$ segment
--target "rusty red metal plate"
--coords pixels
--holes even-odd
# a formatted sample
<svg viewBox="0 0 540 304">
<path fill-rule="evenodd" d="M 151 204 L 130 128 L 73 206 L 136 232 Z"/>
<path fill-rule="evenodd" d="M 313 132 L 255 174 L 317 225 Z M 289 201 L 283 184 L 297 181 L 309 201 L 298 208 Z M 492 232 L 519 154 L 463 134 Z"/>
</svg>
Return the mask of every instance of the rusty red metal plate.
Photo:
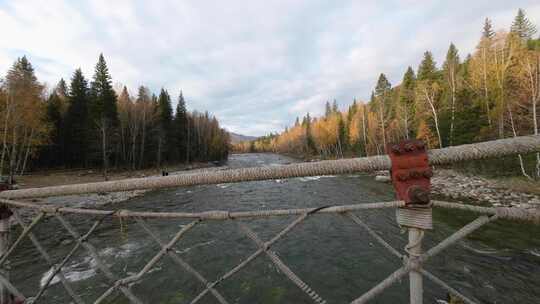
<svg viewBox="0 0 540 304">
<path fill-rule="evenodd" d="M 392 182 L 396 192 L 397 198 L 404 201 L 408 205 L 413 204 L 424 205 L 429 204 L 429 195 L 431 187 L 430 179 L 434 173 L 429 165 L 427 153 L 425 144 L 420 140 L 407 140 L 396 144 L 387 144 L 387 151 L 392 163 L 391 174 Z"/>
</svg>

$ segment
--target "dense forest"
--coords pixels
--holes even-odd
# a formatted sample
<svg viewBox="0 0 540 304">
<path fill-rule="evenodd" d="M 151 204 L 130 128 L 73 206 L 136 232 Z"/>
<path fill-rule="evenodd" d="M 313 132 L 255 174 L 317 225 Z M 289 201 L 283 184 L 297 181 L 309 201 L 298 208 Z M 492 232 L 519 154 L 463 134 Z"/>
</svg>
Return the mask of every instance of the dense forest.
<svg viewBox="0 0 540 304">
<path fill-rule="evenodd" d="M 93 78 L 89 81 L 79 69 L 75 70 L 69 84 L 62 79 L 51 91 L 38 81 L 32 66 L 26 57 L 18 58 L 0 84 L 0 137 L 2 148 L 0 159 L 0 175 L 20 175 L 32 168 L 79 168 L 102 167 L 106 179 L 108 168 L 136 169 L 153 166 L 160 167 L 169 164 L 197 161 L 219 161 L 227 158 L 229 147 L 229 135 L 219 124 L 216 118 L 207 113 L 188 112 L 183 94 L 179 93 L 176 110 L 173 111 L 171 97 L 164 88 L 157 96 L 144 86 L 139 86 L 136 97 L 131 95 L 125 86 L 115 90 L 104 57 L 100 54 Z"/>
<path fill-rule="evenodd" d="M 423 139 L 431 148 L 436 148 L 520 135 L 538 134 L 538 122 L 537 105 L 540 99 L 540 43 L 535 25 L 526 17 L 526 13 L 520 8 L 510 29 L 494 31 L 491 20 L 486 18 L 476 50 L 462 59 L 455 45 L 451 43 L 442 64 L 438 66 L 430 51 L 426 51 L 416 71 L 411 67 L 407 68 L 399 85 L 392 86 L 384 73 L 380 75 L 368 102 L 353 101 L 346 111 L 340 111 L 336 102 L 327 102 L 325 116 L 313 119 L 308 112 L 302 119 L 297 118 L 295 123 L 280 134 L 271 134 L 252 142 L 244 142 L 235 146 L 236 151 L 271 151 L 309 157 L 318 155 L 324 158 L 342 157 L 347 155 L 366 156 L 385 153 L 386 143 L 411 138 Z M 537 153 L 526 165 L 520 155 L 517 166 L 522 174 L 530 178 L 540 176 L 540 157 Z"/>
</svg>

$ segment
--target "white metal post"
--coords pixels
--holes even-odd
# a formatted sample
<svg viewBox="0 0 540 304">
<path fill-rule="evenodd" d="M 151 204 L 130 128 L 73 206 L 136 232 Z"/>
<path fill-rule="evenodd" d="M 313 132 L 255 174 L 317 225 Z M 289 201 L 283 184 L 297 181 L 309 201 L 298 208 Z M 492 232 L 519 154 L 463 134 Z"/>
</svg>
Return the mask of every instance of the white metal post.
<svg viewBox="0 0 540 304">
<path fill-rule="evenodd" d="M 418 228 L 408 227 L 408 242 L 409 262 L 414 265 L 418 265 L 418 259 L 422 252 L 422 248 L 421 243 L 423 235 L 423 230 Z M 418 269 L 414 269 L 409 272 L 410 288 L 410 304 L 423 304 L 423 284 L 422 277 L 421 273 L 416 270 Z"/>
</svg>

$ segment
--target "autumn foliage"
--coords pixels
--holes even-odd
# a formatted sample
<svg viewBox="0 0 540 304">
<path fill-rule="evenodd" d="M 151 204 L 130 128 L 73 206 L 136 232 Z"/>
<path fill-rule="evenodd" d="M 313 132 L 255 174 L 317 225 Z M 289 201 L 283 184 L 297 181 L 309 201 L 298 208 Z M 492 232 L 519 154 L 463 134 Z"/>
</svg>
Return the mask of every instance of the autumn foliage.
<svg viewBox="0 0 540 304">
<path fill-rule="evenodd" d="M 332 106 L 327 102 L 325 116 L 313 119 L 308 115 L 280 134 L 271 134 L 251 143 L 242 143 L 234 147 L 239 151 L 268 151 L 312 157 L 317 156 L 328 158 L 385 154 L 385 144 L 409 138 L 418 138 L 424 140 L 430 149 L 520 135 L 538 134 L 538 119 L 537 106 L 540 99 L 540 39 L 535 39 L 536 27 L 527 19 L 523 10 L 519 10 L 510 30 L 493 31 L 491 20 L 486 19 L 477 47 L 473 53 L 461 58 L 456 47 L 452 43 L 441 65 L 437 64 L 431 52 L 426 51 L 416 71 L 409 67 L 398 85 L 392 86 L 384 73 L 380 75 L 369 101 L 355 101 L 345 111 L 339 111 L 336 103 Z M 520 155 L 519 162 L 523 175 L 540 177 L 540 156 L 536 155 L 535 164 L 528 171 Z"/>
</svg>

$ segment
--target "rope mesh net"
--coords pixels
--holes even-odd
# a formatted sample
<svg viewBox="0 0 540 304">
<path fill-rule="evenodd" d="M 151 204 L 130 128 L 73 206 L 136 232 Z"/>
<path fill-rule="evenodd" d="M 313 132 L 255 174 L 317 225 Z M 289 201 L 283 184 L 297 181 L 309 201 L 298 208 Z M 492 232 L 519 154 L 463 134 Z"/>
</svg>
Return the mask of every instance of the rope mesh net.
<svg viewBox="0 0 540 304">
<path fill-rule="evenodd" d="M 239 169 L 179 177 L 170 177 L 142 180 L 138 179 L 110 182 L 0 192 L 0 203 L 8 206 L 13 213 L 13 222 L 20 227 L 19 233 L 0 257 L 0 269 L 7 269 L 8 261 L 22 244 L 29 241 L 39 254 L 42 260 L 52 270 L 34 294 L 25 294 L 11 281 L 6 271 L 0 271 L 0 285 L 10 293 L 10 303 L 37 303 L 45 297 L 50 296 L 47 292 L 56 278 L 66 293 L 74 303 L 108 303 L 114 295 L 124 297 L 131 303 L 144 303 L 132 288 L 137 284 L 143 283 L 155 265 L 167 257 L 182 271 L 200 284 L 202 289 L 189 303 L 197 303 L 206 297 L 213 297 L 219 304 L 234 303 L 236 299 L 227 299 L 220 288 L 223 283 L 245 268 L 256 259 L 266 257 L 286 279 L 314 303 L 327 303 L 326 296 L 317 292 L 304 280 L 293 271 L 274 249 L 276 244 L 310 218 L 325 214 L 338 214 L 368 233 L 372 239 L 403 265 L 368 291 L 352 299 L 350 303 L 366 303 L 411 271 L 419 272 L 433 283 L 469 304 L 476 303 L 422 267 L 427 261 L 487 223 L 500 219 L 517 220 L 540 224 L 540 209 L 497 208 L 483 207 L 438 201 L 433 202 L 432 207 L 457 209 L 480 213 L 480 216 L 419 256 L 414 256 L 405 248 L 402 252 L 394 247 L 359 217 L 357 213 L 377 209 L 402 208 L 406 205 L 401 201 L 307 208 L 246 211 L 239 212 L 220 210 L 193 213 L 183 212 L 150 212 L 72 208 L 15 200 L 19 198 L 140 189 L 160 188 L 187 185 L 206 184 L 316 175 L 360 172 L 390 168 L 389 159 L 385 156 L 367 158 L 289 165 L 280 167 Z M 239 232 L 246 237 L 256 246 L 256 250 L 213 280 L 206 277 L 174 250 L 175 246 L 202 223 L 207 221 L 234 222 Z M 105 263 L 91 240 L 103 223 L 116 219 L 132 219 L 158 247 L 158 251 L 147 261 L 141 269 L 125 277 L 120 277 Z M 484 143 L 434 150 L 429 153 L 431 164 L 443 164 L 464 160 L 540 151 L 540 136 L 527 136 Z M 97 268 L 107 281 L 107 288 L 95 299 L 89 300 L 81 296 L 65 276 L 63 269 L 77 253 L 84 250 L 95 262 Z M 35 234 L 36 228 L 55 220 L 73 240 L 71 249 L 62 258 L 53 257 Z M 243 220 L 286 216 L 295 216 L 294 220 L 273 236 L 265 240 L 249 227 Z M 148 224 L 149 219 L 173 220 L 178 219 L 190 220 L 189 224 L 182 226 L 170 240 L 164 240 L 157 231 Z M 78 231 L 66 217 L 75 215 L 91 217 L 95 220 L 85 232 Z M 35 215 L 29 223 L 20 215 L 19 209 L 32 210 Z"/>
<path fill-rule="evenodd" d="M 28 303 L 37 303 L 41 298 L 45 297 L 53 279 L 57 278 L 68 295 L 74 303 L 108 303 L 113 294 L 117 291 L 132 303 L 145 303 L 132 290 L 132 285 L 143 281 L 152 268 L 166 256 L 183 271 L 201 284 L 205 288 L 189 303 L 197 303 L 207 296 L 211 296 L 221 303 L 233 303 L 234 301 L 225 297 L 219 290 L 221 284 L 262 256 L 266 256 L 285 278 L 298 288 L 315 303 L 328 303 L 325 299 L 296 274 L 272 248 L 279 241 L 294 230 L 310 217 L 329 213 L 340 214 L 368 233 L 380 246 L 392 254 L 404 265 L 364 294 L 351 301 L 351 303 L 365 303 L 372 299 L 412 270 L 419 268 L 423 276 L 450 293 L 468 303 L 475 303 L 421 266 L 430 259 L 484 225 L 500 218 L 536 222 L 540 217 L 540 211 L 530 210 L 526 213 L 507 210 L 512 208 L 493 208 L 472 206 L 438 201 L 433 202 L 433 206 L 437 207 L 469 210 L 483 214 L 418 257 L 418 263 L 412 263 L 406 249 L 401 253 L 398 249 L 394 248 L 354 212 L 365 210 L 385 209 L 403 206 L 401 201 L 316 208 L 268 210 L 264 212 L 241 212 L 211 211 L 187 214 L 161 213 L 142 214 L 119 210 L 115 211 L 71 208 L 67 211 L 51 206 L 33 203 L 2 200 L 1 202 L 12 208 L 15 221 L 20 227 L 20 232 L 6 252 L 0 258 L 0 267 L 4 267 L 10 257 L 25 239 L 30 240 L 45 262 L 52 270 L 39 290 L 33 295 L 25 295 L 5 276 L 0 274 L 0 283 L 5 286 L 11 295 Z M 205 277 L 196 269 L 182 258 L 173 248 L 184 237 L 204 221 L 231 221 L 236 223 L 239 231 L 254 243 L 257 249 L 239 263 L 212 281 Z M 97 250 L 90 240 L 100 226 L 105 221 L 123 217 L 133 219 L 145 234 L 158 245 L 159 249 L 139 271 L 126 277 L 117 277 L 102 260 Z M 96 261 L 97 267 L 109 282 L 109 287 L 96 299 L 91 302 L 86 302 L 77 293 L 64 276 L 62 270 L 74 255 L 82 249 Z M 73 237 L 74 244 L 66 255 L 55 262 L 33 232 L 48 218 L 55 219 Z M 246 224 L 242 219 L 250 219 L 287 216 L 298 216 L 274 236 L 265 241 Z M 148 225 L 147 219 L 160 218 L 159 214 L 166 218 L 188 218 L 193 221 L 178 230 L 170 240 L 163 240 L 157 231 Z M 96 219 L 87 231 L 80 233 L 66 218 L 67 214 L 77 214 L 82 210 Z M 18 210 L 22 206 L 35 209 L 37 213 L 29 223 L 25 223 Z"/>
</svg>

